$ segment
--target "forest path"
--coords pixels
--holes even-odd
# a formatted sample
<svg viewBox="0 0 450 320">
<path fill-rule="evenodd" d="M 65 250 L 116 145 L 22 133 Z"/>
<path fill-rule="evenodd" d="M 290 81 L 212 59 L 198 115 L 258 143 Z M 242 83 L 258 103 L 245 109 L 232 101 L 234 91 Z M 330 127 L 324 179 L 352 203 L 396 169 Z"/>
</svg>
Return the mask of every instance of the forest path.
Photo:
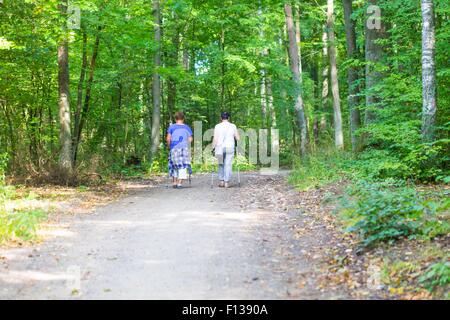
<svg viewBox="0 0 450 320">
<path fill-rule="evenodd" d="M 343 298 L 341 294 L 321 293 L 310 274 L 316 266 L 299 253 L 302 248 L 308 250 L 308 241 L 319 242 L 321 237 L 296 240 L 291 227 L 301 220 L 301 212 L 291 206 L 298 193 L 285 184 L 285 174 L 270 177 L 247 173 L 242 176 L 243 183 L 242 188 L 219 189 L 210 187 L 210 175 L 195 176 L 191 189 L 177 190 L 169 189 L 163 184 L 131 192 L 121 200 L 97 209 L 94 213 L 66 219 L 66 227 L 60 230 L 55 237 L 46 241 L 38 247 L 0 250 L 0 295 L 0 299 L 292 299 Z"/>
</svg>

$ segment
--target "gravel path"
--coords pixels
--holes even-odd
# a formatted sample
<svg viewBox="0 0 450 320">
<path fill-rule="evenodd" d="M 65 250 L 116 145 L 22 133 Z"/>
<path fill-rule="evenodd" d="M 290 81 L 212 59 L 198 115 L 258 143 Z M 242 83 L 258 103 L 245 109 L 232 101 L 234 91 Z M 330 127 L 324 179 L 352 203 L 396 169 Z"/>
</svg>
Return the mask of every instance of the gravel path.
<svg viewBox="0 0 450 320">
<path fill-rule="evenodd" d="M 298 195 L 284 184 L 284 175 L 268 177 L 245 173 L 242 188 L 221 189 L 217 188 L 211 189 L 209 176 L 196 176 L 190 189 L 178 190 L 167 189 L 164 184 L 132 192 L 122 200 L 97 209 L 94 214 L 84 215 L 64 219 L 65 227 L 57 230 L 56 235 L 38 247 L 0 250 L 0 299 L 296 299 L 341 298 L 342 296 L 330 293 L 324 294 L 317 290 L 313 278 L 308 276 L 314 269 L 314 264 L 303 258 L 298 252 L 303 247 L 296 243 L 290 228 L 301 213 L 292 207 L 292 199 Z"/>
</svg>

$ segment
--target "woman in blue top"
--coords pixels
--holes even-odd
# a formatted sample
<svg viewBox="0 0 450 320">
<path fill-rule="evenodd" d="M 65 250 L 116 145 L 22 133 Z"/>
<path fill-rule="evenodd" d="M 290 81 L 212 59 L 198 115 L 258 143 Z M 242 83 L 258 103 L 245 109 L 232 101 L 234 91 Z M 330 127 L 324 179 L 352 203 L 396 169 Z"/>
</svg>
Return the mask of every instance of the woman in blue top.
<svg viewBox="0 0 450 320">
<path fill-rule="evenodd" d="M 169 156 L 169 173 L 173 180 L 173 188 L 181 189 L 182 187 L 183 180 L 188 179 L 188 175 L 192 174 L 190 146 L 193 140 L 193 134 L 191 128 L 184 123 L 185 119 L 183 112 L 176 112 L 175 117 L 176 123 L 171 125 L 168 130 L 166 140 L 170 149 Z"/>
</svg>

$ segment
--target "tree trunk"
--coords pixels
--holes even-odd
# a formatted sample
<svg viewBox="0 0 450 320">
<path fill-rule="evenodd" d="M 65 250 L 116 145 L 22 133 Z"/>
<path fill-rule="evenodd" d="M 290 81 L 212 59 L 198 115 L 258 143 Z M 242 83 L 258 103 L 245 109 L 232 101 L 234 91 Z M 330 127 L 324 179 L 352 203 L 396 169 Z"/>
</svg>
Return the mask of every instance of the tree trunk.
<svg viewBox="0 0 450 320">
<path fill-rule="evenodd" d="M 336 148 L 340 149 L 344 149 L 344 142 L 341 111 L 338 78 L 338 72 L 336 58 L 336 42 L 334 28 L 334 0 L 328 0 L 327 21 L 327 25 L 329 45 L 329 50 L 330 66 L 331 70 L 330 74 L 331 78 L 331 86 L 333 99 L 334 121 L 335 140 L 335 144 Z"/>
<path fill-rule="evenodd" d="M 425 142 L 433 142 L 435 138 L 435 126 L 437 109 L 436 94 L 435 54 L 435 32 L 434 9 L 434 5 L 433 0 L 422 0 L 421 4 L 423 25 L 422 30 L 422 74 L 423 96 L 422 127 L 422 137 Z"/>
<path fill-rule="evenodd" d="M 263 128 L 267 127 L 267 108 L 268 110 L 267 103 L 266 80 L 266 73 L 264 69 L 262 69 L 261 72 L 260 94 L 261 107 L 261 111 L 262 123 Z"/>
<path fill-rule="evenodd" d="M 169 119 L 172 124 L 174 120 L 174 115 L 176 107 L 177 97 L 177 84 L 175 75 L 169 75 L 167 82 L 167 106 Z M 180 32 L 178 26 L 176 26 L 174 32 L 172 39 L 172 46 L 171 50 L 168 55 L 168 62 L 169 66 L 174 68 L 178 66 L 178 59 L 180 48 Z M 178 21 L 178 15 L 173 11 L 172 17 L 174 21 Z"/>
<path fill-rule="evenodd" d="M 365 27 L 365 49 L 366 71 L 365 69 L 366 77 L 366 102 L 365 123 L 370 124 L 376 120 L 376 114 L 375 109 L 379 107 L 380 101 L 378 94 L 375 92 L 374 87 L 379 84 L 382 76 L 381 72 L 377 70 L 381 61 L 383 54 L 383 49 L 382 45 L 378 44 L 377 41 L 385 37 L 385 29 L 379 18 L 372 16 L 373 13 L 367 13 Z M 368 0 L 369 5 L 376 6 L 379 0 Z M 375 23 L 371 23 L 372 20 Z"/>
<path fill-rule="evenodd" d="M 296 11 L 296 39 L 298 48 L 299 58 L 299 66 L 300 74 L 303 74 L 302 56 L 301 51 L 301 34 L 300 15 L 300 8 L 297 8 Z M 301 82 L 303 82 L 302 80 L 301 78 Z"/>
<path fill-rule="evenodd" d="M 16 145 L 15 132 L 13 122 L 10 115 L 8 111 L 8 107 L 5 101 L 0 100 L 0 106 L 4 108 L 2 108 L 4 112 L 6 120 L 7 120 L 10 146 L 9 154 L 11 155 L 13 165 L 15 164 L 16 150 Z M 8 144 L 5 145 L 8 146 Z"/>
<path fill-rule="evenodd" d="M 302 156 L 306 155 L 307 151 L 308 141 L 307 142 L 308 131 L 305 114 L 304 105 L 302 94 L 302 76 L 300 71 L 299 56 L 299 51 L 297 43 L 296 33 L 294 23 L 293 21 L 292 8 L 290 4 L 286 4 L 285 7 L 286 23 L 289 40 L 289 53 L 291 69 L 293 74 L 294 81 L 297 86 L 296 100 L 295 105 L 295 109 L 297 116 L 297 121 L 300 128 L 300 151 Z"/>
<path fill-rule="evenodd" d="M 150 163 L 152 162 L 158 150 L 160 142 L 161 108 L 161 78 L 159 73 L 159 69 L 161 66 L 161 22 L 160 5 L 159 0 L 153 0 L 153 14 L 155 26 L 154 29 L 154 38 L 157 48 L 154 57 L 154 66 L 155 70 L 153 74 L 152 92 L 153 100 L 152 125 L 151 130 L 151 146 L 149 158 Z"/>
<path fill-rule="evenodd" d="M 221 65 L 221 91 L 220 95 L 221 103 L 220 102 L 221 108 L 221 112 L 225 111 L 225 75 L 226 71 L 225 56 L 225 30 L 223 29 L 222 28 L 220 40 L 221 60 L 222 58 Z"/>
<path fill-rule="evenodd" d="M 100 40 L 100 33 L 102 29 L 100 25 L 97 30 L 97 33 L 92 55 L 90 63 L 89 72 L 89 76 L 86 88 L 85 100 L 84 101 L 83 108 L 78 127 L 78 131 L 74 133 L 76 141 L 73 152 L 73 165 L 75 166 L 77 161 L 78 151 L 81 139 L 81 135 L 90 109 L 90 103 L 92 87 L 94 75 L 95 68 L 97 59 Z"/>
<path fill-rule="evenodd" d="M 271 121 L 270 126 L 273 128 L 277 127 L 277 122 L 276 115 L 274 107 L 274 102 L 272 86 L 272 81 L 271 77 L 267 77 L 266 80 L 266 92 L 268 100 L 268 110 L 270 113 L 270 119 Z"/>
<path fill-rule="evenodd" d="M 314 82 L 314 100 L 319 103 L 314 103 L 313 112 L 313 124 L 312 128 L 313 134 L 313 150 L 317 150 L 319 142 L 319 118 L 320 112 L 321 90 L 320 81 L 321 81 L 319 73 L 320 73 L 320 64 L 319 59 L 315 59 L 312 69 L 312 79 Z"/>
<path fill-rule="evenodd" d="M 189 50 L 187 42 L 187 37 L 183 37 L 182 40 L 182 46 L 183 44 L 182 52 L 183 69 L 187 72 L 190 70 L 190 63 Z M 186 33 L 186 29 L 185 31 L 184 35 Z"/>
<path fill-rule="evenodd" d="M 261 108 L 262 124 L 263 128 L 267 126 L 267 112 L 268 108 L 267 103 L 267 94 L 266 71 L 263 67 L 260 71 L 261 80 L 260 85 L 260 94 Z M 265 35 L 264 28 L 263 11 L 261 1 L 259 1 L 259 5 L 258 14 L 260 22 L 260 37 L 261 41 L 264 41 Z M 262 48 L 261 55 L 263 61 L 268 53 L 266 48 Z"/>
<path fill-rule="evenodd" d="M 349 66 L 347 76 L 349 94 L 348 101 L 350 113 L 350 125 L 352 149 L 354 151 L 359 151 L 361 144 L 360 139 L 356 133 L 361 124 L 360 112 L 358 108 L 360 101 L 359 97 L 360 91 L 359 86 L 357 83 L 359 71 L 355 66 Z M 343 0 L 344 14 L 346 38 L 347 50 L 347 59 L 357 59 L 359 55 L 357 48 L 355 24 L 351 17 L 353 12 L 352 7 L 352 0 Z"/>
<path fill-rule="evenodd" d="M 78 85 L 77 96 L 77 108 L 75 114 L 74 134 L 73 137 L 73 150 L 77 150 L 78 140 L 78 133 L 80 130 L 80 123 L 82 111 L 83 97 L 83 87 L 85 79 L 87 64 L 87 34 L 84 30 L 83 34 L 82 57 L 82 63 L 80 76 Z M 73 161 L 75 165 L 76 158 L 75 151 L 73 155 Z"/>
<path fill-rule="evenodd" d="M 327 33 L 325 30 L 322 35 L 323 48 L 322 53 L 322 70 L 321 93 L 321 109 L 320 128 L 319 132 L 323 132 L 327 130 L 327 119 L 326 114 L 328 110 L 329 85 L 329 70 L 328 63 L 329 65 L 328 50 L 328 44 L 327 46 L 328 38 Z"/>
<path fill-rule="evenodd" d="M 62 38 L 60 41 L 58 48 L 58 78 L 59 100 L 60 142 L 60 147 L 59 164 L 61 177 L 66 184 L 72 173 L 72 156 L 71 147 L 72 143 L 71 130 L 70 98 L 69 73 L 68 37 L 66 24 L 67 16 L 68 0 L 62 0 L 59 6 L 60 12 L 63 17 Z"/>
<path fill-rule="evenodd" d="M 300 8 L 299 6 L 295 8 L 295 12 L 296 20 L 295 18 L 296 34 L 296 38 L 298 49 L 298 53 L 299 71 L 301 76 L 300 79 L 300 87 L 303 88 L 303 76 L 302 78 L 303 72 L 302 56 L 301 45 L 302 39 L 301 34 L 300 13 Z M 305 124 L 307 129 L 306 134 L 306 139 L 308 142 L 308 147 L 309 145 L 309 134 L 310 130 L 309 121 L 309 117 L 306 116 L 306 106 L 304 106 L 305 112 L 305 119 L 306 123 Z"/>
<path fill-rule="evenodd" d="M 167 109 L 169 120 L 172 124 L 174 121 L 174 117 L 176 106 L 177 87 L 174 79 L 168 79 L 167 82 Z"/>
</svg>

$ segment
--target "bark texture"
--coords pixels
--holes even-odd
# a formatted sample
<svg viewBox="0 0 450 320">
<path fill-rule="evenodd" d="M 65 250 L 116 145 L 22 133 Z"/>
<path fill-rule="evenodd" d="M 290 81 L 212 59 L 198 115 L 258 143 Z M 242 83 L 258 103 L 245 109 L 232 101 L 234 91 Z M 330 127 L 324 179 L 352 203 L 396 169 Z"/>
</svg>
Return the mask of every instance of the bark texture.
<svg viewBox="0 0 450 320">
<path fill-rule="evenodd" d="M 72 150 L 71 121 L 70 107 L 69 66 L 69 53 L 67 29 L 66 22 L 62 26 L 62 38 L 58 46 L 58 86 L 59 102 L 60 142 L 59 164 L 61 177 L 66 184 L 72 172 Z M 62 0 L 59 5 L 60 13 L 64 17 L 63 21 L 67 21 L 67 16 L 68 0 Z"/>
<path fill-rule="evenodd" d="M 153 13 L 155 26 L 154 29 L 154 39 L 157 45 L 157 48 L 154 57 L 154 64 L 155 70 L 153 76 L 152 92 L 153 100 L 153 106 L 151 130 L 151 146 L 149 158 L 151 163 L 158 150 L 160 142 L 161 110 L 161 78 L 158 70 L 161 65 L 161 23 L 160 4 L 159 0 L 153 0 Z"/>
<path fill-rule="evenodd" d="M 423 94 L 422 128 L 422 137 L 425 142 L 432 142 L 435 138 L 435 126 L 437 109 L 436 94 L 435 52 L 435 32 L 434 9 L 434 5 L 433 0 L 422 0 L 421 3 L 423 26 L 422 27 L 422 72 Z"/>
<path fill-rule="evenodd" d="M 348 103 L 350 112 L 350 125 L 352 149 L 354 151 L 359 151 L 361 146 L 360 137 L 357 136 L 356 131 L 360 128 L 361 124 L 360 110 L 358 108 L 360 101 L 359 95 L 360 93 L 360 88 L 357 82 L 359 71 L 356 66 L 349 66 L 347 74 L 347 79 L 349 91 Z M 344 14 L 346 38 L 347 56 L 348 59 L 359 59 L 359 53 L 357 48 L 355 24 L 351 17 L 353 12 L 352 4 L 352 0 L 343 0 Z"/>
<path fill-rule="evenodd" d="M 308 135 L 308 128 L 306 122 L 306 118 L 303 98 L 302 95 L 302 76 L 300 71 L 299 52 L 295 28 L 293 20 L 292 7 L 290 4 L 286 4 L 285 7 L 286 23 L 289 40 L 289 55 L 291 68 L 293 75 L 294 80 L 297 85 L 298 89 L 296 96 L 295 107 L 297 122 L 300 128 L 300 152 L 303 156 L 307 153 L 307 149 L 308 143 L 307 139 Z"/>
<path fill-rule="evenodd" d="M 327 28 L 329 44 L 328 48 L 329 52 L 330 64 L 330 73 L 333 105 L 334 117 L 335 147 L 339 149 L 344 149 L 344 142 L 341 110 L 339 89 L 338 76 L 338 72 L 336 58 L 336 41 L 334 29 L 334 0 L 327 0 Z"/>
<path fill-rule="evenodd" d="M 365 71 L 366 81 L 366 105 L 365 120 L 366 124 L 370 124 L 376 120 L 376 109 L 381 107 L 379 97 L 375 88 L 380 82 L 383 74 L 379 71 L 379 67 L 383 54 L 383 49 L 382 45 L 378 43 L 378 40 L 385 38 L 385 27 L 381 20 L 381 12 L 378 11 L 380 7 L 377 7 L 379 0 L 368 0 L 369 7 L 366 15 L 365 34 L 365 53 L 366 67 Z"/>
</svg>

